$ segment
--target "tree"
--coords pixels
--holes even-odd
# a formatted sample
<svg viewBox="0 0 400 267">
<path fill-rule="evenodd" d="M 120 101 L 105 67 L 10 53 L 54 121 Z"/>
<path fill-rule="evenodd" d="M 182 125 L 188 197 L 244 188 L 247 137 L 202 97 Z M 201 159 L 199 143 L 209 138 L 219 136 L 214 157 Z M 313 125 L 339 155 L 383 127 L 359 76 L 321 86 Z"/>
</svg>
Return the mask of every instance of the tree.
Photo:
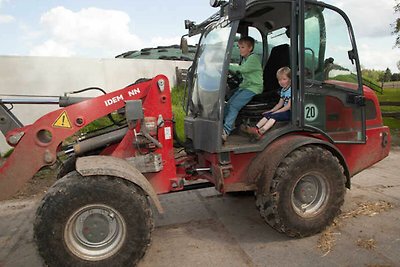
<svg viewBox="0 0 400 267">
<path fill-rule="evenodd" d="M 387 68 L 384 74 L 383 78 L 383 82 L 387 82 L 391 81 L 391 78 L 392 74 L 389 68 Z"/>
<path fill-rule="evenodd" d="M 394 29 L 393 34 L 397 35 L 395 45 L 396 46 L 400 48 L 400 17 L 398 18 L 397 18 L 393 25 Z M 400 12 L 400 2 L 397 1 L 397 3 L 394 7 L 394 9 L 395 13 Z"/>
<path fill-rule="evenodd" d="M 393 25 L 394 29 L 393 32 L 393 34 L 397 35 L 396 37 L 395 46 L 400 48 L 400 17 L 398 18 L 397 18 Z M 396 0 L 397 4 L 394 7 L 395 14 L 396 13 L 400 13 L 400 4 L 399 0 Z M 397 61 L 397 67 L 399 71 L 400 69 L 400 61 Z"/>
<path fill-rule="evenodd" d="M 362 76 L 368 78 L 366 79 L 372 80 L 378 82 L 376 81 L 381 81 L 384 79 L 382 79 L 384 75 L 384 71 L 380 70 L 368 69 L 362 69 Z"/>
<path fill-rule="evenodd" d="M 391 77 L 391 81 L 400 81 L 400 73 L 393 73 Z"/>
</svg>

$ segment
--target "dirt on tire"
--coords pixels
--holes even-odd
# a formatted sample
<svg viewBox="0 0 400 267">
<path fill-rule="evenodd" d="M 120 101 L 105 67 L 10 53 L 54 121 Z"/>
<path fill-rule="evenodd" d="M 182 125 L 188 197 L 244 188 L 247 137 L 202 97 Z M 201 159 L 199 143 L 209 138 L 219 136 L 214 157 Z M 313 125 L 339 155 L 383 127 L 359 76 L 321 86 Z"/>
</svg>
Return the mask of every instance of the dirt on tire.
<svg viewBox="0 0 400 267">
<path fill-rule="evenodd" d="M 134 265 L 142 258 L 150 243 L 152 232 L 154 228 L 154 223 L 149 201 L 141 188 L 125 180 L 109 176 L 82 176 L 76 172 L 70 172 L 54 184 L 42 200 L 37 210 L 34 225 L 34 237 L 40 255 L 49 266 L 104 266 L 123 266 Z"/>
<path fill-rule="evenodd" d="M 272 181 L 270 189 L 271 198 L 264 201 L 262 196 L 258 196 L 258 207 L 261 215 L 269 225 L 278 231 L 292 237 L 303 237 L 312 235 L 322 231 L 327 227 L 340 212 L 340 209 L 344 201 L 345 189 L 345 177 L 343 172 L 343 168 L 336 157 L 327 150 L 317 146 L 310 145 L 298 149 L 289 154 L 280 165 Z M 309 210 L 300 210 L 300 208 L 309 207 Z M 312 192 L 305 196 L 309 188 Z M 301 188 L 296 185 L 305 185 Z M 309 179 L 312 177 L 311 182 L 305 179 Z"/>
</svg>

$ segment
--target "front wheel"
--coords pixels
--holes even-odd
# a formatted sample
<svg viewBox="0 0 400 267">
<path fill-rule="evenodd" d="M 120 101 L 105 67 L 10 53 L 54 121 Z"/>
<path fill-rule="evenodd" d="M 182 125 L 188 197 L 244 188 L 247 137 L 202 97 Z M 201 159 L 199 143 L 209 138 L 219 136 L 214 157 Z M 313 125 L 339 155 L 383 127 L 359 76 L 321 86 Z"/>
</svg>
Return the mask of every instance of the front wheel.
<svg viewBox="0 0 400 267">
<path fill-rule="evenodd" d="M 106 176 L 84 177 L 75 172 L 71 172 L 56 182 L 46 195 L 38 208 L 34 225 L 34 236 L 40 254 L 48 266 L 133 266 L 141 259 L 150 243 L 150 238 L 153 227 L 152 213 L 146 196 L 140 188 L 122 179 Z"/>
<path fill-rule="evenodd" d="M 280 164 L 276 171 L 268 192 L 257 193 L 257 206 L 267 223 L 275 229 L 292 237 L 302 237 L 312 235 L 321 231 L 332 222 L 339 213 L 344 200 L 345 190 L 345 177 L 343 172 L 343 168 L 336 157 L 329 151 L 318 146 L 309 145 L 298 149 L 290 153 Z"/>
</svg>

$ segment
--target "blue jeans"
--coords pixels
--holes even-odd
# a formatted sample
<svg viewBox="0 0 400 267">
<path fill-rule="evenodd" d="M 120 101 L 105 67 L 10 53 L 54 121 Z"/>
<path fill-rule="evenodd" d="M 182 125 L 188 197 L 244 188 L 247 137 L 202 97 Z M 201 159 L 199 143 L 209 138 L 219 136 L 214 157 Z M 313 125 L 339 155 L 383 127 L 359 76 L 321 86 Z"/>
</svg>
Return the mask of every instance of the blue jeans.
<svg viewBox="0 0 400 267">
<path fill-rule="evenodd" d="M 249 90 L 240 88 L 236 91 L 228 101 L 224 109 L 224 123 L 223 127 L 226 133 L 229 135 L 235 127 L 235 121 L 238 114 L 241 109 L 252 99 L 254 95 L 257 95 L 255 93 Z"/>
</svg>

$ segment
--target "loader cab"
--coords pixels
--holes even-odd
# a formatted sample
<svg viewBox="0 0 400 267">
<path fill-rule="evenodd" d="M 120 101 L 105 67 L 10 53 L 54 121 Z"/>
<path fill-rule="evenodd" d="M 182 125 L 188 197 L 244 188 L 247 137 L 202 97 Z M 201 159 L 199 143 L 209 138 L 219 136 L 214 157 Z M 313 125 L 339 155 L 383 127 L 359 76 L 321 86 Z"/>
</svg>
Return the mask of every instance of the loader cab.
<svg viewBox="0 0 400 267">
<path fill-rule="evenodd" d="M 188 76 L 187 113 L 185 120 L 185 132 L 188 139 L 192 141 L 194 149 L 212 153 L 228 151 L 238 153 L 262 151 L 272 140 L 289 133 L 315 135 L 334 143 L 365 143 L 365 122 L 363 93 L 358 56 L 352 28 L 347 17 L 341 10 L 321 2 L 311 1 L 248 1 L 232 0 L 228 3 L 221 4 L 220 10 L 201 24 L 187 23 L 190 36 L 200 34 L 198 49 Z M 255 96 L 252 101 L 241 110 L 236 121 L 237 130 L 233 132 L 226 143 L 222 143 L 221 136 L 223 127 L 224 107 L 233 90 L 228 71 L 229 64 L 241 62 L 236 42 L 239 38 L 248 35 L 257 40 L 253 52 L 258 55 L 263 65 L 264 90 L 262 94 Z M 279 99 L 279 86 L 276 79 L 276 70 L 283 66 L 289 66 L 292 71 L 292 114 L 291 121 L 287 123 L 278 123 L 259 141 L 254 142 L 238 130 L 240 123 L 254 123 L 261 118 L 261 112 L 273 107 Z"/>
</svg>

